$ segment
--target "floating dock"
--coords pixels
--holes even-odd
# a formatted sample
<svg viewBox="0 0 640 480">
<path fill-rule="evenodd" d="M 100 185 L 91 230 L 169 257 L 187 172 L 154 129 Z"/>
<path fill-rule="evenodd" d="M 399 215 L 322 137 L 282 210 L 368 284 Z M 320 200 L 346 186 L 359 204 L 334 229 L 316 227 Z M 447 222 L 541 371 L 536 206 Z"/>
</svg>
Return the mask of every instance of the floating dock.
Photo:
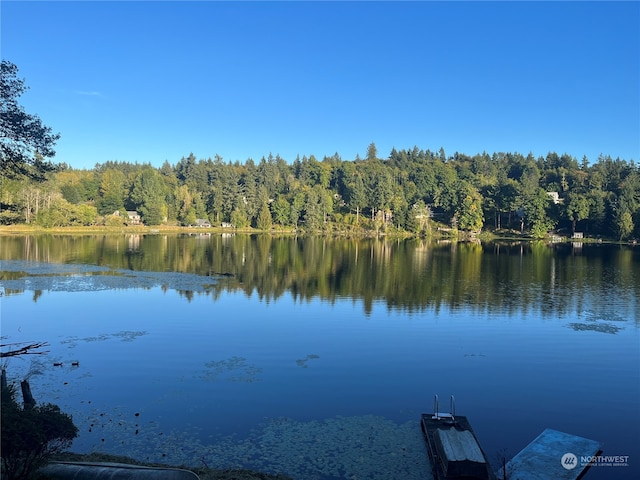
<svg viewBox="0 0 640 480">
<path fill-rule="evenodd" d="M 429 414 L 421 414 L 421 425 L 432 466 L 434 478 L 438 480 L 446 480 L 460 478 L 478 480 L 495 480 L 496 478 L 484 452 L 481 447 L 466 416 L 457 416 L 449 418 L 439 417 Z"/>
<path fill-rule="evenodd" d="M 438 408 L 438 396 L 436 395 L 434 401 L 434 414 L 421 414 L 421 427 L 425 440 L 435 480 L 463 479 L 470 480 L 496 480 L 495 476 L 485 453 L 482 449 L 468 420 L 465 416 L 455 416 L 455 401 L 452 395 L 450 399 L 451 405 L 451 414 L 440 414 Z"/>
<path fill-rule="evenodd" d="M 456 479 L 475 480 L 494 480 L 499 479 L 522 480 L 578 480 L 585 475 L 593 458 L 602 452 L 602 444 L 596 441 L 551 429 L 546 429 L 496 473 L 492 469 L 485 453 L 482 449 L 469 422 L 466 417 L 455 415 L 455 399 L 451 395 L 450 400 L 451 413 L 445 414 L 439 413 L 438 404 L 438 395 L 434 399 L 434 414 L 421 414 L 421 426 L 430 459 L 435 480 L 452 480 Z"/>
<path fill-rule="evenodd" d="M 551 429 L 545 429 L 542 433 L 508 462 L 505 467 L 508 479 L 529 480 L 576 480 L 582 477 L 589 467 L 588 462 L 580 460 L 584 457 L 591 457 L 597 455 L 601 452 L 602 446 L 599 442 L 570 434 Z M 504 468 L 498 472 L 498 478 L 504 478 Z"/>
</svg>

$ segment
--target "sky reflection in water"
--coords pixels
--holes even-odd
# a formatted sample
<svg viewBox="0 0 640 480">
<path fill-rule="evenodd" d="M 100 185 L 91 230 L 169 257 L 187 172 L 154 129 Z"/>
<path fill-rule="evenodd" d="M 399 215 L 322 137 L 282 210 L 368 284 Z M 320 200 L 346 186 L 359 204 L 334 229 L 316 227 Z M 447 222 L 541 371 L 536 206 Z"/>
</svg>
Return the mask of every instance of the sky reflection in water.
<svg viewBox="0 0 640 480">
<path fill-rule="evenodd" d="M 225 467 L 248 467 L 288 473 L 299 478 L 425 478 L 428 467 L 418 424 L 419 413 L 431 410 L 433 394 L 456 395 L 458 413 L 468 415 L 492 462 L 501 450 L 512 456 L 548 426 L 604 442 L 606 453 L 639 457 L 638 327 L 631 321 L 634 306 L 610 298 L 552 318 L 534 311 L 502 313 L 449 307 L 429 308 L 418 313 L 390 311 L 383 302 L 375 302 L 367 315 L 361 302 L 350 299 L 297 301 L 288 293 L 269 303 L 243 293 L 226 292 L 215 298 L 198 292 L 188 300 L 166 284 L 183 286 L 212 279 L 147 273 L 131 283 L 137 288 L 102 288 L 99 280 L 87 291 L 81 275 L 95 271 L 92 267 L 76 275 L 84 288 L 49 288 L 34 301 L 29 292 L 2 297 L 2 336 L 12 342 L 49 340 L 48 356 L 10 360 L 9 375 L 15 378 L 30 369 L 42 372 L 30 381 L 37 400 L 54 402 L 72 414 L 82 434 L 73 447 L 80 452 L 93 450 L 132 455 L 148 460 Z M 630 478 L 638 469 L 632 465 L 622 471 L 590 472 L 588 478 Z M 59 272 L 48 272 L 36 282 L 51 282 Z M 3 281 L 5 289 L 16 286 Z"/>
</svg>

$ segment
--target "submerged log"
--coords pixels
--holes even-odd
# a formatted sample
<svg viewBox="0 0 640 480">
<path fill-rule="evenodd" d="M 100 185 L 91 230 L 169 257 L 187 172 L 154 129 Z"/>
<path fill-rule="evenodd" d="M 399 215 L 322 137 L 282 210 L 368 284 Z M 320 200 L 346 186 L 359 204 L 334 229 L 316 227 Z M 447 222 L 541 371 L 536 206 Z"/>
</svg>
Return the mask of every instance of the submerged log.
<svg viewBox="0 0 640 480">
<path fill-rule="evenodd" d="M 23 346 L 15 350 L 11 350 L 4 352 L 0 352 L 0 358 L 31 354 L 45 354 L 49 351 L 33 351 L 50 345 L 46 342 L 38 342 L 25 345 L 24 343 L 4 344 L 0 345 L 0 347 L 9 347 L 13 346 L 24 345 Z"/>
</svg>

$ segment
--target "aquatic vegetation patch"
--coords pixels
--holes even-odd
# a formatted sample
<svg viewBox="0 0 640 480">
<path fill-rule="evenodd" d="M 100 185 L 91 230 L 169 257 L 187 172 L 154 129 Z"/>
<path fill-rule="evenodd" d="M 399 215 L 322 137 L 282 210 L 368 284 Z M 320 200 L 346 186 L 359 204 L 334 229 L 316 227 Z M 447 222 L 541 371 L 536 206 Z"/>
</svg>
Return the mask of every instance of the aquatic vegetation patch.
<svg viewBox="0 0 640 480">
<path fill-rule="evenodd" d="M 2 283 L 4 288 L 17 291 L 24 290 L 37 290 L 71 292 L 93 291 L 136 288 L 148 289 L 159 287 L 181 291 L 210 292 L 213 288 L 217 281 L 217 277 L 203 276 L 194 274 L 175 272 L 158 272 L 136 271 L 81 264 L 52 264 L 40 262 L 15 261 L 10 260 L 2 262 Z"/>
<path fill-rule="evenodd" d="M 129 342 L 133 341 L 139 337 L 147 334 L 147 331 L 122 331 L 111 335 L 111 336 L 115 338 L 119 338 L 120 340 L 125 342 Z"/>
<path fill-rule="evenodd" d="M 80 338 L 73 336 L 67 338 L 67 339 L 60 341 L 60 344 L 68 345 L 68 348 L 73 348 L 82 342 L 86 343 L 104 341 L 109 340 L 114 338 L 118 338 L 122 341 L 126 342 L 130 342 L 141 336 L 147 335 L 147 331 L 123 331 L 111 334 L 102 334 L 95 336 Z"/>
<path fill-rule="evenodd" d="M 303 422 L 288 418 L 272 419 L 254 429 L 246 439 L 232 436 L 217 437 L 205 442 L 192 430 L 164 432 L 157 422 L 145 422 L 119 412 L 113 416 L 94 414 L 91 419 L 93 439 L 89 451 L 132 456 L 139 460 L 196 467 L 205 464 L 212 468 L 248 468 L 270 473 L 283 473 L 298 479 L 331 478 L 353 478 L 375 480 L 398 478 L 405 480 L 429 478 L 430 469 L 421 433 L 417 421 L 398 424 L 384 417 L 372 415 L 341 417 Z"/>
<path fill-rule="evenodd" d="M 590 310 L 585 312 L 580 316 L 585 320 L 582 322 L 573 322 L 566 325 L 570 328 L 576 331 L 591 331 L 610 334 L 615 334 L 624 329 L 624 327 L 615 324 L 625 323 L 628 319 L 617 312 L 606 309 L 598 311 Z"/>
<path fill-rule="evenodd" d="M 585 320 L 592 322 L 602 321 L 609 322 L 625 322 L 629 319 L 617 312 L 613 311 L 603 311 L 595 312 L 597 311 L 590 310 L 585 313 Z"/>
<path fill-rule="evenodd" d="M 296 362 L 297 365 L 302 368 L 308 368 L 308 362 L 311 360 L 319 359 L 320 357 L 319 356 L 314 354 L 310 354 L 305 357 L 305 358 L 301 359 L 297 359 Z"/>
<path fill-rule="evenodd" d="M 2 260 L 2 271 L 20 273 L 24 276 L 48 276 L 70 274 L 78 274 L 94 272 L 105 272 L 111 270 L 108 268 L 94 265 L 74 264 L 59 264 L 43 262 L 35 262 L 24 260 Z"/>
<path fill-rule="evenodd" d="M 622 328 L 612 324 L 606 323 L 570 323 L 566 326 L 576 331 L 591 331 L 610 334 L 615 334 L 619 332 Z"/>
<path fill-rule="evenodd" d="M 210 381 L 225 380 L 231 382 L 239 382 L 252 383 L 260 380 L 259 375 L 263 372 L 261 368 L 248 363 L 246 358 L 238 356 L 233 356 L 227 359 L 216 361 L 210 361 L 205 363 L 206 370 L 202 376 L 203 380 Z"/>
</svg>

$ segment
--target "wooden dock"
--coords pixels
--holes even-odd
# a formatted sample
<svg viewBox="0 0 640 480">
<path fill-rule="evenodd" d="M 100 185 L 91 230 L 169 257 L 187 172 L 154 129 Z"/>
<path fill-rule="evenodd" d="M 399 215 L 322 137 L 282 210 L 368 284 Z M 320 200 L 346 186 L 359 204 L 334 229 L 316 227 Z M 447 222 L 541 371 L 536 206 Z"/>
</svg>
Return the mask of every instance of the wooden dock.
<svg viewBox="0 0 640 480">
<path fill-rule="evenodd" d="M 576 480 L 582 477 L 589 467 L 588 462 L 582 462 L 581 457 L 591 457 L 600 453 L 602 445 L 596 441 L 550 429 L 545 429 L 542 433 L 508 462 L 505 467 L 508 479 L 531 480 Z M 504 478 L 504 468 L 498 472 L 498 478 Z"/>
<path fill-rule="evenodd" d="M 466 416 L 452 415 L 421 414 L 421 428 L 424 435 L 429 457 L 432 465 L 433 475 L 436 480 L 443 480 L 459 478 L 483 480 L 495 480 L 496 478 L 485 453 L 482 449 Z"/>
</svg>

